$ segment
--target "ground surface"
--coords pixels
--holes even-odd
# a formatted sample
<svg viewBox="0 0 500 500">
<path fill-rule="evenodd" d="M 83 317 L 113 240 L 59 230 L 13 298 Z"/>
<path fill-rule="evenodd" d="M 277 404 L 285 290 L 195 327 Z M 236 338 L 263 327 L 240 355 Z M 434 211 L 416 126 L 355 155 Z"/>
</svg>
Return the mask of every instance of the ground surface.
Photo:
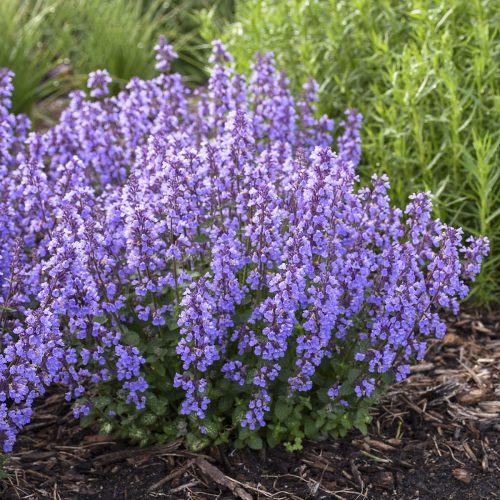
<svg viewBox="0 0 500 500">
<path fill-rule="evenodd" d="M 440 499 L 475 500 L 500 498 L 500 314 L 465 314 L 451 323 L 445 340 L 430 347 L 426 362 L 414 368 L 412 375 L 404 382 L 397 385 L 373 412 L 373 421 L 368 437 L 355 432 L 341 440 L 306 444 L 301 452 L 290 454 L 279 448 L 264 453 L 215 448 L 196 455 L 183 450 L 182 443 L 139 449 L 80 428 L 71 418 L 69 410 L 57 393 L 38 406 L 33 422 L 20 439 L 7 465 L 8 477 L 0 482 L 0 497 L 32 499 L 134 499 L 153 498 L 192 499 L 328 499 Z"/>
</svg>

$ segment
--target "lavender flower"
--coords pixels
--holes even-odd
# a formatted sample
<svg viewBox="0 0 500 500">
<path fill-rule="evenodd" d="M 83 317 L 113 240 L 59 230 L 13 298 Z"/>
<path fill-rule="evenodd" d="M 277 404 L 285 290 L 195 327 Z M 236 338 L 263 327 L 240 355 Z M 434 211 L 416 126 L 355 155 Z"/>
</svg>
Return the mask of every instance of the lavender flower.
<svg viewBox="0 0 500 500">
<path fill-rule="evenodd" d="M 157 62 L 155 67 L 159 72 L 163 73 L 167 73 L 170 68 L 171 62 L 177 58 L 178 56 L 173 50 L 172 46 L 168 44 L 165 37 L 162 34 L 159 39 L 158 44 L 153 48 L 156 52 L 155 58 Z"/>
<path fill-rule="evenodd" d="M 112 81 L 110 76 L 107 70 L 97 70 L 89 74 L 87 85 L 90 90 L 91 97 L 98 98 L 103 97 L 109 94 L 109 90 L 108 86 Z"/>
<path fill-rule="evenodd" d="M 74 415 L 88 415 L 93 409 L 88 387 L 118 383 L 117 400 L 141 410 L 146 405 L 148 392 L 174 391 L 181 400 L 179 414 L 202 429 L 224 386 L 243 409 L 240 425 L 254 430 L 267 424 L 283 386 L 292 399 L 323 391 L 337 410 L 350 411 L 360 399 L 373 397 L 385 372 L 399 381 L 408 375 L 411 362 L 424 356 L 427 338 L 444 336 L 443 310 L 456 312 L 489 249 L 486 238 L 463 238 L 462 232 L 433 219 L 430 193 L 413 194 L 404 211 L 390 205 L 388 178 L 374 177 L 369 187 L 361 187 L 354 168 L 359 164 L 361 115 L 355 110 L 347 111 L 336 153 L 331 150 L 333 120 L 315 115 L 316 85 L 311 80 L 296 101 L 285 76 L 276 72 L 273 54 L 258 55 L 249 82 L 227 65 L 233 60 L 220 41 L 214 42 L 211 62 L 214 66 L 206 89 L 190 90 L 178 75 L 166 74 L 176 54 L 162 36 L 156 48 L 157 69 L 163 74 L 147 82 L 134 77 L 118 96 L 108 97 L 109 74 L 102 69 L 89 75 L 90 100 L 81 92 L 74 92 L 58 123 L 45 133 L 30 132 L 27 118 L 9 113 L 12 73 L 0 69 L 0 440 L 5 451 L 11 451 L 19 431 L 30 421 L 34 401 L 53 384 L 65 385 L 67 401 L 75 400 Z M 149 387 L 152 360 L 161 363 L 162 385 Z M 346 365 L 354 369 L 354 380 L 347 382 L 335 370 Z M 107 407 L 106 415 L 119 414 Z"/>
</svg>

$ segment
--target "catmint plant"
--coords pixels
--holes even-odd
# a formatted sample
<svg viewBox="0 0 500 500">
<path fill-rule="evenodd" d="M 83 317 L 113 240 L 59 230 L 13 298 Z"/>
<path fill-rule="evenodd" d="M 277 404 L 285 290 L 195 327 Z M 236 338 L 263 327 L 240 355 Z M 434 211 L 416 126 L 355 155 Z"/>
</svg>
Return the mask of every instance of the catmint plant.
<svg viewBox="0 0 500 500">
<path fill-rule="evenodd" d="M 162 37 L 156 48 L 156 68 L 162 73 L 149 82 L 134 77 L 120 94 L 108 98 L 109 73 L 102 69 L 88 76 L 89 96 L 74 91 L 58 123 L 46 132 L 30 132 L 27 118 L 9 113 L 12 73 L 0 69 L 0 346 L 0 439 L 5 451 L 11 451 L 18 433 L 30 420 L 35 402 L 54 384 L 64 388 L 67 401 L 73 401 L 74 415 L 86 421 L 98 418 L 104 430 L 145 443 L 184 437 L 191 448 L 232 440 L 235 445 L 257 447 L 285 442 L 298 444 L 302 438 L 343 435 L 352 425 L 365 429 L 369 407 L 390 383 L 406 378 L 411 363 L 424 357 L 427 339 L 444 336 L 444 312 L 456 313 L 489 248 L 485 237 L 463 239 L 462 231 L 433 219 L 430 193 L 415 193 L 404 210 L 391 205 L 386 176 L 361 183 L 355 171 L 361 157 L 360 139 L 361 113 L 351 108 L 334 134 L 332 119 L 316 116 L 317 85 L 310 80 L 297 98 L 291 94 L 286 77 L 276 71 L 272 54 L 258 54 L 249 81 L 231 69 L 232 58 L 219 41 L 214 42 L 211 76 L 206 88 L 191 90 L 177 74 L 167 74 L 175 52 Z"/>
</svg>

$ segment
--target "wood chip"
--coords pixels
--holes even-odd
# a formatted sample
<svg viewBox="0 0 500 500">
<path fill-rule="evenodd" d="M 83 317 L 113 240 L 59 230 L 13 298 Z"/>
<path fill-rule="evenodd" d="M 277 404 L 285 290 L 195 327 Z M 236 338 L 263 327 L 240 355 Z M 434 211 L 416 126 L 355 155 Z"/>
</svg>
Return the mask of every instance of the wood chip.
<svg viewBox="0 0 500 500">
<path fill-rule="evenodd" d="M 365 438 L 365 442 L 372 447 L 379 450 L 384 451 L 393 451 L 397 449 L 393 446 L 384 442 L 376 440 L 369 438 Z"/>
<path fill-rule="evenodd" d="M 460 345 L 463 343 L 463 339 L 459 336 L 453 333 L 447 333 L 444 337 L 442 342 L 446 345 Z"/>
<path fill-rule="evenodd" d="M 464 450 L 471 460 L 478 462 L 478 460 L 475 454 L 471 448 L 468 443 L 463 443 L 463 445 L 462 445 Z"/>
<path fill-rule="evenodd" d="M 92 435 L 84 436 L 83 440 L 85 444 L 108 443 L 113 442 L 112 438 L 108 435 L 102 435 L 96 434 L 98 435 Z"/>
<path fill-rule="evenodd" d="M 452 470 L 452 473 L 455 478 L 460 481 L 466 484 L 470 484 L 472 480 L 472 476 L 470 472 L 466 469 L 461 468 L 457 468 Z"/>
<path fill-rule="evenodd" d="M 474 333 L 480 333 L 485 334 L 489 336 L 494 336 L 495 332 L 488 328 L 484 326 L 482 322 L 478 321 L 477 322 L 473 322 L 471 328 Z"/>
<path fill-rule="evenodd" d="M 375 476 L 373 481 L 375 486 L 388 490 L 393 488 L 394 484 L 394 477 L 391 471 L 379 471 Z"/>
<path fill-rule="evenodd" d="M 354 478 L 358 484 L 362 491 L 364 488 L 364 484 L 363 480 L 355 463 L 353 459 L 352 458 L 349 462 L 351 470 L 352 473 Z"/>
<path fill-rule="evenodd" d="M 218 468 L 211 464 L 206 460 L 202 458 L 198 458 L 194 460 L 196 465 L 202 472 L 220 486 L 223 486 L 231 491 L 239 498 L 243 500 L 253 500 L 253 497 L 236 481 L 222 473 Z"/>
<path fill-rule="evenodd" d="M 484 401 L 480 403 L 479 402 L 479 407 L 484 411 L 488 413 L 496 415 L 500 415 L 500 401 Z"/>
<path fill-rule="evenodd" d="M 410 368 L 410 372 L 413 373 L 421 373 L 425 372 L 430 371 L 436 366 L 432 363 L 425 363 L 421 364 L 415 365 Z"/>
<path fill-rule="evenodd" d="M 180 447 L 182 441 L 178 440 L 170 444 L 166 445 L 150 446 L 152 447 L 126 449 L 97 456 L 93 460 L 94 465 L 102 467 L 103 466 L 136 457 L 147 456 L 157 456 L 171 452 Z"/>
<path fill-rule="evenodd" d="M 486 396 L 487 392 L 484 388 L 480 387 L 482 388 L 477 388 L 464 392 L 457 396 L 457 400 L 462 404 L 466 404 L 469 405 L 477 403 L 483 399 Z"/>
<path fill-rule="evenodd" d="M 182 466 L 176 469 L 169 474 L 165 477 L 155 483 L 149 488 L 149 492 L 152 492 L 162 488 L 163 485 L 183 475 L 193 464 L 195 460 L 194 459 L 190 459 Z"/>
</svg>

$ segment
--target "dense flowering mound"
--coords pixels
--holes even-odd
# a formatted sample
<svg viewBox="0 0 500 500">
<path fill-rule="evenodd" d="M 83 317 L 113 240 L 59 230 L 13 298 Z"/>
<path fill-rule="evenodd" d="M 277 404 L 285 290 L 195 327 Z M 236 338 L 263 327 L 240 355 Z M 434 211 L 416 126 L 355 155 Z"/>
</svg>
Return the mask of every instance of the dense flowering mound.
<svg viewBox="0 0 500 500">
<path fill-rule="evenodd" d="M 66 386 L 68 400 L 75 399 L 74 413 L 100 417 L 106 428 L 144 441 L 186 435 L 192 447 L 237 436 L 237 445 L 260 446 L 263 435 L 269 443 L 345 432 L 351 425 L 364 426 L 373 397 L 389 383 L 407 376 L 411 360 L 424 356 L 426 336 L 442 336 L 445 329 L 439 310 L 458 311 L 458 302 L 469 290 L 462 280 L 473 279 L 488 248 L 483 237 L 462 242 L 462 232 L 431 218 L 430 194 L 415 194 L 404 211 L 390 206 L 387 178 L 373 178 L 371 187 L 361 187 L 354 171 L 360 157 L 359 131 L 362 116 L 355 110 L 347 111 L 335 153 L 331 151 L 333 120 L 315 117 L 316 88 L 312 81 L 297 100 L 290 94 L 285 76 L 276 73 L 271 54 L 258 56 L 249 82 L 224 64 L 232 60 L 218 41 L 214 43 L 212 74 L 206 89 L 190 91 L 179 76 L 166 74 L 175 55 L 163 38 L 157 46 L 157 68 L 164 73 L 149 82 L 134 78 L 118 96 L 106 98 L 109 74 L 100 70 L 89 77 L 90 102 L 81 91 L 74 93 L 58 124 L 45 133 L 30 133 L 27 118 L 8 114 L 12 75 L 4 69 L 0 75 L 0 160 L 1 274 L 0 435 L 5 451 L 11 450 L 18 430 L 29 422 L 34 400 L 54 383 Z"/>
</svg>

